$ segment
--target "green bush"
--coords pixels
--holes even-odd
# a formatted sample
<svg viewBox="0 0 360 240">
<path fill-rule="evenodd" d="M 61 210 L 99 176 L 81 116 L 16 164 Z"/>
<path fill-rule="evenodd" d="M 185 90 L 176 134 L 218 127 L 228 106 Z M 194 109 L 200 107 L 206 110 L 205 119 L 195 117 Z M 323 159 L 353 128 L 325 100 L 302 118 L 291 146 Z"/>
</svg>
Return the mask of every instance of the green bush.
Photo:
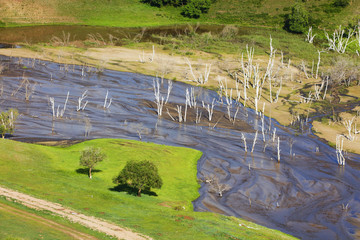
<svg viewBox="0 0 360 240">
<path fill-rule="evenodd" d="M 348 0 L 334 0 L 333 5 L 336 7 L 343 7 L 343 8 L 349 5 L 350 1 Z"/>
<path fill-rule="evenodd" d="M 216 2 L 216 0 L 140 0 L 144 3 L 147 3 L 151 5 L 151 6 L 160 7 L 167 5 L 173 6 L 177 7 L 182 6 L 182 9 L 181 14 L 186 17 L 193 18 L 199 18 L 202 12 L 203 13 L 207 13 L 210 7 L 211 3 Z"/>
<path fill-rule="evenodd" d="M 203 13 L 207 13 L 209 9 L 211 4 L 211 0 L 190 0 L 189 4 L 193 4 L 195 7 L 196 8 L 200 10 L 202 14 Z"/>
<path fill-rule="evenodd" d="M 184 17 L 195 18 L 199 18 L 201 14 L 201 10 L 195 7 L 195 5 L 191 4 L 187 4 L 189 5 L 185 5 L 182 9 L 181 13 Z"/>
<path fill-rule="evenodd" d="M 147 3 L 151 5 L 152 6 L 159 7 L 167 5 L 178 7 L 176 6 L 182 6 L 187 4 L 188 2 L 188 0 L 142 0 L 143 3 Z"/>
<path fill-rule="evenodd" d="M 309 15 L 306 9 L 305 8 L 303 3 L 299 2 L 295 3 L 291 9 L 291 13 L 287 16 L 287 18 L 285 22 L 285 29 L 291 32 L 298 33 L 303 33 L 307 31 L 308 30 L 309 22 Z"/>
<path fill-rule="evenodd" d="M 211 4 L 211 0 L 190 0 L 187 5 L 183 6 L 183 8 L 181 14 L 186 17 L 193 18 L 199 18 L 202 12 L 203 13 L 207 13 L 209 9 Z"/>
</svg>

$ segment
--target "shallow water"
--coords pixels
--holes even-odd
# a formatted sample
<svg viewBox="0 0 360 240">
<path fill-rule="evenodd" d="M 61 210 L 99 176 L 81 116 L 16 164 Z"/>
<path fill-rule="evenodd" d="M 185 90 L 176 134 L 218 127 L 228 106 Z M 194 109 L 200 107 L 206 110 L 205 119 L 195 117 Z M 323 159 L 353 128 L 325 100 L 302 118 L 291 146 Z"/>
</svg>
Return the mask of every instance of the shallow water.
<svg viewBox="0 0 360 240">
<path fill-rule="evenodd" d="M 63 65 L 50 62 L 1 57 L 1 61 L 6 69 L 1 76 L 0 86 L 4 86 L 0 102 L 0 109 L 17 108 L 21 114 L 17 122 L 13 139 L 30 138 L 55 139 L 84 139 L 105 137 L 116 138 L 138 139 L 140 133 L 142 140 L 171 145 L 189 147 L 200 150 L 204 153 L 198 164 L 198 178 L 215 174 L 220 182 L 231 186 L 230 190 L 224 193 L 222 198 L 212 191 L 210 185 L 203 183 L 199 191 L 201 196 L 194 203 L 195 211 L 212 211 L 244 218 L 269 227 L 274 228 L 304 239 L 353 239 L 358 228 L 350 223 L 360 212 L 360 156 L 352 154 L 347 154 L 347 164 L 344 168 L 337 165 L 335 151 L 308 132 L 300 134 L 279 125 L 273 120 L 266 117 L 264 121 L 266 148 L 263 153 L 264 143 L 261 131 L 261 119 L 257 117 L 253 110 L 241 108 L 236 118 L 246 121 L 259 133 L 253 154 L 245 151 L 240 131 L 203 126 L 182 124 L 158 118 L 143 100 L 154 101 L 153 77 L 130 73 L 126 73 L 106 70 L 100 74 L 91 69 L 84 69 L 84 75 L 80 66 L 69 66 L 66 72 Z M 216 93 L 196 86 L 197 103 L 201 110 L 201 100 L 208 104 L 216 97 L 216 110 L 226 112 L 226 107 L 222 106 Z M 183 83 L 175 82 L 168 102 L 181 104 L 185 103 L 185 90 L 190 87 Z M 53 119 L 49 97 L 54 97 L 56 108 L 62 110 L 68 90 L 70 92 L 66 110 L 63 117 Z M 29 101 L 25 101 L 25 87 L 18 88 L 25 76 L 36 87 Z M 76 111 L 78 98 L 87 89 L 88 103 L 84 111 Z M 280 139 L 281 161 L 277 162 L 277 143 L 271 140 L 274 127 Z M 104 100 L 107 89 L 113 101 L 108 111 L 103 108 Z M 247 149 L 253 145 L 254 131 L 244 131 L 247 142 Z M 163 81 L 162 94 L 166 97 L 167 82 Z M 290 141 L 294 141 L 292 151 L 295 155 L 290 156 Z M 342 210 L 342 204 L 349 204 L 347 210 Z M 232 115 L 236 111 L 233 106 Z"/>
</svg>

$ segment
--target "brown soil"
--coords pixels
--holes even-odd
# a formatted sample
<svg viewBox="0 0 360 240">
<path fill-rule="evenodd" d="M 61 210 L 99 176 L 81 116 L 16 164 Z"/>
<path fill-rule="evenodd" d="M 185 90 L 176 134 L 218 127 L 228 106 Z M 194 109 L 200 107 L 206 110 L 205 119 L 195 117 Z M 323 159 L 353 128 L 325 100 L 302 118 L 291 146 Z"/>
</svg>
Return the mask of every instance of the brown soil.
<svg viewBox="0 0 360 240">
<path fill-rule="evenodd" d="M 190 216 L 182 215 L 178 215 L 176 216 L 187 220 L 194 220 L 196 219 Z"/>
<path fill-rule="evenodd" d="M 94 237 L 85 233 L 80 232 L 75 229 L 71 228 L 48 219 L 26 211 L 9 206 L 5 204 L 0 203 L 0 211 L 1 211 L 20 217 L 25 220 L 29 220 L 32 222 L 40 223 L 41 224 L 48 227 L 61 232 L 65 235 L 67 235 L 72 238 L 76 239 L 87 240 L 93 240 L 98 239 Z"/>
<path fill-rule="evenodd" d="M 30 196 L 22 193 L 11 190 L 6 188 L 0 187 L 0 195 L 1 195 L 14 200 L 30 208 L 38 210 L 45 210 L 68 219 L 73 222 L 75 222 L 97 231 L 102 232 L 108 235 L 113 236 L 119 239 L 132 239 L 136 240 L 151 239 L 150 237 L 142 236 L 137 233 L 135 233 L 128 229 L 122 228 L 118 226 L 95 217 L 85 215 L 74 211 L 59 204 L 36 198 Z"/>
<path fill-rule="evenodd" d="M 56 3 L 50 0 L 39 0 L 35 1 L 31 0 L 0 0 L 0 20 L 5 20 L 6 22 L 19 23 L 23 24 L 26 23 L 39 23 L 43 24 L 50 23 L 77 22 L 74 18 L 70 17 L 62 16 L 58 13 L 52 5 Z"/>
<path fill-rule="evenodd" d="M 229 120 L 228 116 L 222 112 L 214 110 L 212 118 L 212 122 L 208 120 L 208 114 L 207 110 L 200 106 L 198 112 L 200 116 L 202 112 L 200 121 L 197 125 L 202 126 L 206 126 L 214 128 L 223 128 L 236 130 L 244 132 L 255 132 L 255 130 L 246 122 L 236 118 L 235 123 Z M 179 122 L 179 118 L 177 110 L 177 105 L 181 106 L 182 110 L 182 116 L 184 119 L 185 105 L 183 104 L 167 103 L 163 108 L 162 118 L 170 121 L 174 121 L 180 124 L 196 125 L 196 110 L 188 107 L 187 111 L 186 122 Z M 144 104 L 151 109 L 150 112 L 157 115 L 156 111 L 157 107 L 154 101 L 142 100 Z M 238 113 L 240 115 L 240 109 Z"/>
<path fill-rule="evenodd" d="M 83 142 L 85 140 L 57 140 L 51 139 L 33 138 L 16 138 L 17 141 L 36 144 L 47 146 L 58 146 L 65 147 L 73 145 L 79 143 Z"/>
</svg>

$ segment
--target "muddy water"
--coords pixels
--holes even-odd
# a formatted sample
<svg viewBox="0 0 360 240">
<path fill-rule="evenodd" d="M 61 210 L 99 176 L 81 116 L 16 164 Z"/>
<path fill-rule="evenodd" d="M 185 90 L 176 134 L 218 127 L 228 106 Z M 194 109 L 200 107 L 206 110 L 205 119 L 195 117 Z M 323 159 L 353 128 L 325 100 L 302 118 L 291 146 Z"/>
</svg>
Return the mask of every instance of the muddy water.
<svg viewBox="0 0 360 240">
<path fill-rule="evenodd" d="M 165 144 L 195 148 L 205 153 L 198 163 L 198 177 L 216 175 L 221 184 L 226 184 L 231 187 L 221 198 L 214 192 L 209 184 L 203 183 L 200 190 L 200 197 L 194 201 L 195 211 L 211 211 L 244 218 L 269 227 L 274 228 L 304 239 L 354 239 L 359 226 L 351 225 L 357 222 L 356 216 L 360 214 L 360 156 L 351 154 L 347 154 L 347 164 L 344 168 L 337 165 L 335 151 L 307 132 L 300 134 L 278 125 L 275 121 L 265 117 L 264 124 L 264 137 L 261 132 L 261 121 L 252 110 L 241 108 L 237 116 L 238 120 L 246 121 L 253 129 L 245 131 L 208 126 L 202 126 L 194 124 L 181 124 L 156 116 L 151 108 L 144 101 L 154 101 L 153 78 L 148 76 L 106 70 L 102 73 L 97 73 L 92 69 L 83 69 L 78 66 L 68 66 L 66 71 L 63 65 L 49 62 L 1 57 L 1 62 L 5 67 L 0 83 L 3 88 L 0 104 L 1 109 L 17 108 L 21 114 L 17 122 L 13 139 L 28 138 L 55 139 L 87 139 L 100 137 L 138 139 L 140 133 L 142 140 Z M 206 118 L 206 110 L 202 109 L 201 102 L 210 103 L 215 97 L 216 101 L 215 111 L 227 112 L 215 92 L 195 87 L 198 105 Z M 170 103 L 184 104 L 187 84 L 174 82 L 174 86 L 169 99 Z M 53 118 L 49 97 L 54 97 L 56 109 L 62 110 L 68 90 L 69 97 L 63 118 Z M 19 86 L 25 76 L 30 82 L 29 90 L 35 85 L 30 101 L 25 101 L 25 89 Z M 78 99 L 86 89 L 88 103 L 84 111 L 76 111 Z M 281 160 L 277 162 L 277 143 L 272 141 L 273 128 L 280 140 Z M 113 102 L 108 110 L 103 108 L 107 89 Z M 250 153 L 256 129 L 259 132 L 254 152 Z M 244 151 L 244 143 L 241 139 L 241 132 L 246 137 L 248 152 Z M 163 81 L 162 94 L 166 97 L 167 82 Z M 292 155 L 290 157 L 290 145 L 293 141 Z M 342 210 L 342 204 L 349 205 L 346 210 Z M 232 107 L 233 115 L 236 107 Z M 219 119 L 213 119 L 214 124 Z M 222 121 L 228 120 L 224 116 Z"/>
<path fill-rule="evenodd" d="M 176 36 L 179 34 L 189 33 L 190 30 L 188 25 L 180 25 L 178 26 L 169 26 L 146 28 L 130 28 L 108 27 L 84 26 L 33 26 L 27 27 L 5 28 L 0 28 L 0 43 L 49 43 L 52 37 L 55 36 L 63 39 L 68 37 L 69 41 L 84 40 L 89 39 L 89 34 L 100 36 L 106 41 L 109 42 L 109 34 L 120 39 L 133 39 L 136 37 L 138 40 L 145 41 L 149 40 L 156 41 L 156 38 L 152 38 L 154 34 L 162 36 Z M 192 29 L 199 33 L 209 32 L 216 33 L 220 32 L 224 27 L 220 25 L 201 25 L 199 26 L 193 26 Z M 250 28 L 241 28 L 239 34 L 247 32 Z"/>
</svg>

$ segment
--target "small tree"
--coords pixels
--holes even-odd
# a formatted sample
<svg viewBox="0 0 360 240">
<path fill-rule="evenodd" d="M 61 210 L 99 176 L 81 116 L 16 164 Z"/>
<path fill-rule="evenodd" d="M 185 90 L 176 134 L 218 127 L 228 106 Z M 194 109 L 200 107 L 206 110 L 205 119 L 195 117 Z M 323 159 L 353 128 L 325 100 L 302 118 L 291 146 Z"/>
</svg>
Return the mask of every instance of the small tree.
<svg viewBox="0 0 360 240">
<path fill-rule="evenodd" d="M 97 148 L 91 147 L 82 151 L 80 158 L 80 165 L 83 166 L 88 167 L 89 171 L 89 178 L 92 179 L 92 170 L 95 166 L 97 163 L 102 161 L 106 158 L 106 154 L 102 153 L 100 148 Z"/>
<path fill-rule="evenodd" d="M 135 188 L 139 191 L 137 193 L 140 198 L 141 196 L 141 191 L 145 189 L 145 190 L 149 190 L 152 188 L 161 188 L 162 184 L 162 180 L 158 174 L 158 170 L 155 164 L 147 160 L 138 162 L 132 161 L 128 161 L 124 169 L 120 172 L 118 176 L 113 179 L 114 184 L 125 184 Z"/>
<path fill-rule="evenodd" d="M 12 134 L 14 131 L 14 124 L 18 116 L 18 111 L 15 109 L 10 109 L 6 112 L 1 112 L 0 115 L 0 133 L 3 139 L 5 138 L 5 134 L 7 133 Z"/>
</svg>

